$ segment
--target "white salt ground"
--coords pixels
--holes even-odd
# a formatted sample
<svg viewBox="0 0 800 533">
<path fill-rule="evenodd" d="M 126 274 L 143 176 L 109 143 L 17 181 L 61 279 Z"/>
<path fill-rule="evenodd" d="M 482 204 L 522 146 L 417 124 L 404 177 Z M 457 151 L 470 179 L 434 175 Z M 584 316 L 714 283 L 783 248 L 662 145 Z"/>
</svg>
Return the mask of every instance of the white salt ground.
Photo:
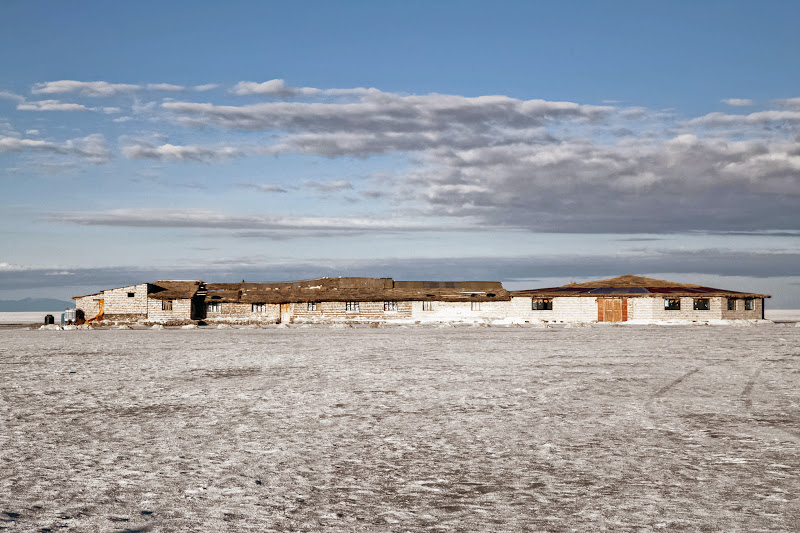
<svg viewBox="0 0 800 533">
<path fill-rule="evenodd" d="M 88 330 L 62 331 L 7 329 L 0 332 L 0 465 L 0 526 L 20 531 L 321 531 L 795 531 L 800 520 L 800 328 L 775 325 L 740 328 L 677 326 L 506 328 L 435 327 L 239 329 Z"/>
</svg>

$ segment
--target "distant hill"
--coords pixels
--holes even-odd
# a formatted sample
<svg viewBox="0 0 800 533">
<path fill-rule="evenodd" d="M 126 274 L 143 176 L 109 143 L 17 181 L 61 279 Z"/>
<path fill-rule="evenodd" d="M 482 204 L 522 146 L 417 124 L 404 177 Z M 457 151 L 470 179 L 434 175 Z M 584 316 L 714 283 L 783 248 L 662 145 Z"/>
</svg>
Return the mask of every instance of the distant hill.
<svg viewBox="0 0 800 533">
<path fill-rule="evenodd" d="M 26 298 L 19 300 L 0 300 L 0 312 L 18 312 L 41 311 L 58 311 L 74 307 L 74 303 L 55 299 L 43 298 Z"/>
</svg>

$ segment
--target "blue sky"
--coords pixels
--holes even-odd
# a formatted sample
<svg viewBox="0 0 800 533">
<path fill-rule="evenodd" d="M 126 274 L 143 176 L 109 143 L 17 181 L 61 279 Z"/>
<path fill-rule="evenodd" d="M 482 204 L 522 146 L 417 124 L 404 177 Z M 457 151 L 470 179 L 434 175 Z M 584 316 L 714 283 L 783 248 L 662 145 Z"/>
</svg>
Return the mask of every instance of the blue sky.
<svg viewBox="0 0 800 533">
<path fill-rule="evenodd" d="M 397 279 L 500 279 L 508 288 L 528 288 L 630 273 L 774 294 L 770 306 L 800 308 L 800 78 L 796 58 L 800 40 L 794 24 L 800 11 L 796 2 L 558 2 L 225 2 L 7 2 L 0 9 L 0 144 L 0 298 L 65 297 L 107 287 L 167 277 L 213 280 L 280 280 L 325 275 L 393 276 Z"/>
</svg>

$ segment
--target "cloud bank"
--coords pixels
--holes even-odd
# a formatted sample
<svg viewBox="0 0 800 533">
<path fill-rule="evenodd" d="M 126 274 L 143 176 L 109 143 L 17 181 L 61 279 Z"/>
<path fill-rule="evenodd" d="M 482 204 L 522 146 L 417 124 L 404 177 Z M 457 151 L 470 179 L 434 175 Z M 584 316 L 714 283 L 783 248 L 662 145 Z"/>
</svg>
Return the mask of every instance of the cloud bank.
<svg viewBox="0 0 800 533">
<path fill-rule="evenodd" d="M 390 178 L 357 180 L 348 175 L 307 181 L 299 188 L 321 196 L 352 190 L 351 199 L 401 207 L 458 227 L 482 226 L 537 232 L 616 233 L 708 231 L 800 230 L 800 98 L 775 99 L 768 108 L 745 113 L 714 112 L 694 117 L 639 106 L 597 105 L 535 99 L 525 100 L 502 95 L 404 94 L 363 87 L 327 89 L 291 86 L 280 78 L 261 82 L 243 81 L 212 95 L 224 102 L 191 102 L 191 91 L 182 92 L 183 99 L 131 103 L 131 114 L 181 132 L 182 139 L 196 132 L 221 132 L 237 141 L 223 144 L 167 142 L 166 135 L 156 142 L 123 136 L 119 149 L 128 159 L 184 163 L 222 163 L 235 158 L 300 154 L 330 158 L 372 158 L 390 153 L 406 159 L 402 170 L 387 168 Z M 32 94 L 75 94 L 98 99 L 149 90 L 175 93 L 186 90 L 183 86 L 161 83 L 131 85 L 97 81 L 61 80 L 34 84 Z M 94 136 L 61 144 L 11 136 L 0 139 L 1 151 L 37 150 L 79 155 L 95 162 L 109 159 L 109 149 Z M 0 96 L 17 104 L 18 109 L 77 111 L 100 108 L 109 113 L 123 112 L 118 106 L 94 108 L 52 100 L 30 101 L 11 92 Z M 728 98 L 721 101 L 732 107 L 755 106 L 750 99 Z M 215 89 L 216 85 L 194 85 L 194 92 Z M 263 192 L 283 192 L 263 183 Z M 121 126 L 128 117 L 114 119 Z"/>
</svg>

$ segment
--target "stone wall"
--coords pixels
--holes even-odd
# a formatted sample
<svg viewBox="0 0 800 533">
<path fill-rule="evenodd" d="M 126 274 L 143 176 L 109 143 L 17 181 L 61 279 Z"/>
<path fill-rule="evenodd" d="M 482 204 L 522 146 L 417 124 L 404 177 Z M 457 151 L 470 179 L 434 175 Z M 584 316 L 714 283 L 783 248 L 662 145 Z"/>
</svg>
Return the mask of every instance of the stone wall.
<svg viewBox="0 0 800 533">
<path fill-rule="evenodd" d="M 82 310 L 87 320 L 96 316 L 100 310 L 99 300 L 103 299 L 102 293 L 98 294 L 90 295 L 75 299 L 76 309 Z"/>
<path fill-rule="evenodd" d="M 280 313 L 280 304 L 264 304 L 265 310 L 261 312 L 253 312 L 251 303 L 229 303 L 225 302 L 219 303 L 220 311 L 211 311 L 209 304 L 214 302 L 206 302 L 206 316 L 205 321 L 209 323 L 226 323 L 235 322 L 250 323 L 254 322 L 265 323 L 275 323 L 279 319 Z"/>
<path fill-rule="evenodd" d="M 728 310 L 728 298 L 722 298 L 722 318 L 731 320 L 738 319 L 761 319 L 763 315 L 762 314 L 764 302 L 763 298 L 752 298 L 753 310 L 745 310 L 745 299 L 735 299 L 735 310 Z"/>
<path fill-rule="evenodd" d="M 412 314 L 410 301 L 397 301 L 397 311 L 384 311 L 384 301 L 371 302 L 359 301 L 359 311 L 346 311 L 346 302 L 317 302 L 317 311 L 308 311 L 308 302 L 290 304 L 290 321 L 303 322 L 349 321 L 356 322 L 362 322 L 382 321 L 396 319 L 410 319 Z"/>
<path fill-rule="evenodd" d="M 424 301 L 407 302 L 411 305 L 411 318 L 420 321 L 451 322 L 468 322 L 502 320 L 507 319 L 508 301 L 496 301 L 480 302 L 480 310 L 473 310 L 472 302 L 450 302 L 430 300 L 431 310 L 424 310 Z"/>
<path fill-rule="evenodd" d="M 148 307 L 147 312 L 147 320 L 151 322 L 165 323 L 174 322 L 186 322 L 191 321 L 191 299 L 181 299 L 171 300 L 172 304 L 172 310 L 162 310 L 162 303 L 164 300 L 148 298 L 147 303 Z"/>
<path fill-rule="evenodd" d="M 680 310 L 665 310 L 665 298 L 660 296 L 655 297 L 629 298 L 629 320 L 690 320 L 694 321 L 717 320 L 721 319 L 723 306 L 727 306 L 727 299 L 719 297 L 708 298 L 710 306 L 709 310 L 694 310 L 694 297 L 680 297 Z"/>
<path fill-rule="evenodd" d="M 109 320 L 131 318 L 135 319 L 146 317 L 148 312 L 147 301 L 147 283 L 107 290 L 103 291 L 104 305 L 104 312 L 105 318 Z"/>
<path fill-rule="evenodd" d="M 598 318 L 598 312 L 597 299 L 593 297 L 552 297 L 552 310 L 532 310 L 532 298 L 527 296 L 514 296 L 508 306 L 508 315 L 511 320 L 517 322 L 596 322 Z"/>
</svg>

